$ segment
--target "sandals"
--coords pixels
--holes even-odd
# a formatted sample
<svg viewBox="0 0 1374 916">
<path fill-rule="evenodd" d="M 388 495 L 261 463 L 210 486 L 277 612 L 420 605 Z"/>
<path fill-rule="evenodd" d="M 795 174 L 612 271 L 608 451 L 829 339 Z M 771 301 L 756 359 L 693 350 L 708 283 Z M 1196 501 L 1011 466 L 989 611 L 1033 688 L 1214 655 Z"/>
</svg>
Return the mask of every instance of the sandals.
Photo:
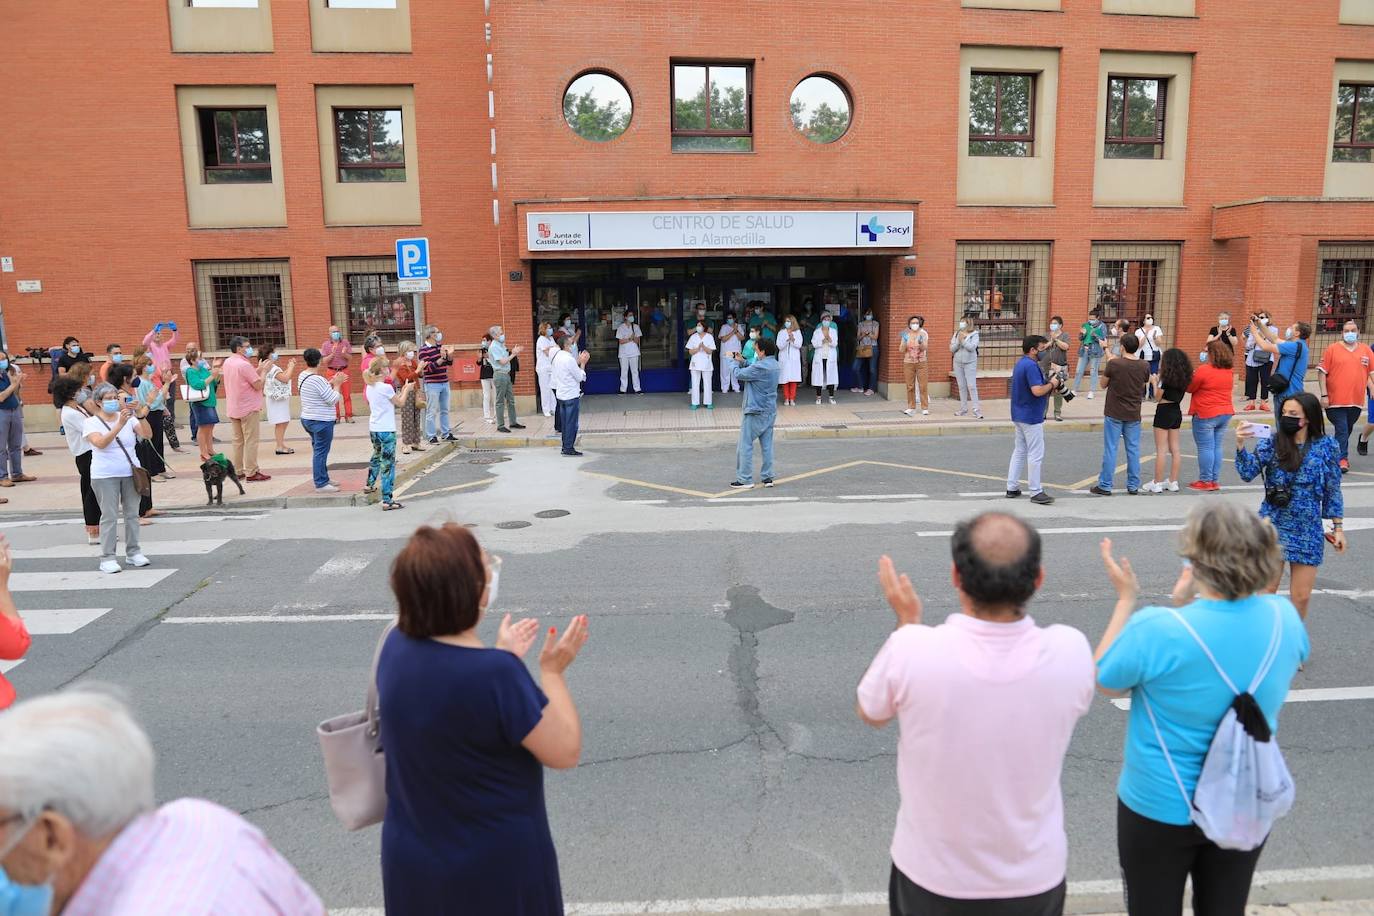
<svg viewBox="0 0 1374 916">
<path fill-rule="evenodd" d="M 291 448 L 283 449 L 278 449 L 274 450 L 274 455 L 288 455 L 295 454 L 295 450 Z"/>
<path fill-rule="evenodd" d="M 376 484 L 371 486 L 366 486 L 362 488 L 362 492 L 369 494 L 377 492 L 377 488 Z"/>
<path fill-rule="evenodd" d="M 387 511 L 398 510 L 404 508 L 402 503 L 394 500 L 390 502 L 386 502 L 382 504 L 382 511 Z"/>
</svg>

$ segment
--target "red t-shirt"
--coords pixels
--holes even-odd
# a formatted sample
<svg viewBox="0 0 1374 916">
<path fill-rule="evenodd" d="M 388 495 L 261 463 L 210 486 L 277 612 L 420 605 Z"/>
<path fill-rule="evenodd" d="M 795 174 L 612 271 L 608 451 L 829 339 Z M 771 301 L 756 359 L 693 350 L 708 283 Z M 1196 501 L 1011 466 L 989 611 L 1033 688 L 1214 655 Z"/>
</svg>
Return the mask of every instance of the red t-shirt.
<svg viewBox="0 0 1374 916">
<path fill-rule="evenodd" d="M 17 660 L 23 658 L 31 643 L 30 635 L 22 621 L 0 613 L 0 659 L 9 660 Z M 15 691 L 7 679 L 0 675 L 0 710 L 9 707 L 15 699 Z"/>
<path fill-rule="evenodd" d="M 1203 419 L 1234 414 L 1233 396 L 1234 380 L 1233 370 L 1219 368 L 1207 362 L 1197 367 L 1187 391 L 1193 396 L 1190 403 L 1190 414 Z"/>
<path fill-rule="evenodd" d="M 1328 407 L 1360 407 L 1364 405 L 1367 395 L 1367 383 L 1369 375 L 1374 371 L 1374 353 L 1367 344 L 1359 343 L 1353 351 L 1347 349 L 1342 341 L 1326 347 L 1319 369 L 1326 375 L 1326 389 L 1329 396 Z"/>
</svg>

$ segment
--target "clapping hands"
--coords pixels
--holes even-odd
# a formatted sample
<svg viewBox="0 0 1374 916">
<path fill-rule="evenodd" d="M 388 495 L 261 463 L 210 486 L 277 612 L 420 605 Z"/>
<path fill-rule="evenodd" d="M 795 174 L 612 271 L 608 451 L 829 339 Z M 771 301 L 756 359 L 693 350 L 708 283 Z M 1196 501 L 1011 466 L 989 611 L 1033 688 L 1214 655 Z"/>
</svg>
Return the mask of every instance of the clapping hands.
<svg viewBox="0 0 1374 916">
<path fill-rule="evenodd" d="M 1109 577 L 1118 594 L 1118 598 L 1134 600 L 1138 596 L 1140 588 L 1138 579 L 1129 560 L 1123 556 L 1119 561 L 1112 555 L 1112 542 L 1110 538 L 1104 538 L 1101 543 L 1101 553 L 1104 564 Z M 1189 577 L 1191 581 L 1191 571 Z"/>
<path fill-rule="evenodd" d="M 893 562 L 889 556 L 885 555 L 880 558 L 879 569 L 879 581 L 886 599 L 896 615 L 899 626 L 921 624 L 923 610 L 922 603 L 909 577 L 905 574 L 898 575 Z"/>
<path fill-rule="evenodd" d="M 508 613 L 502 618 L 495 647 L 509 652 L 522 659 L 533 644 L 539 629 L 539 624 L 536 618 L 528 618 L 512 623 L 512 616 Z"/>
</svg>

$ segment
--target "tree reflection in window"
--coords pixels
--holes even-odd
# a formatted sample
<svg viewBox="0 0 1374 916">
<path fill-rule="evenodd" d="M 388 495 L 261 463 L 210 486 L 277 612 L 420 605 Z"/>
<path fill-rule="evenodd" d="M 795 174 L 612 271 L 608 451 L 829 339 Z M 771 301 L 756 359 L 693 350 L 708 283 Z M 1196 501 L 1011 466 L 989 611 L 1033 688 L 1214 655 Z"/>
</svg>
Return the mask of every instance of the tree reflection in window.
<svg viewBox="0 0 1374 916">
<path fill-rule="evenodd" d="M 748 151 L 752 150 L 750 99 L 750 66 L 734 64 L 686 65 L 676 64 L 672 68 L 673 113 L 672 120 L 672 149 L 676 151 Z"/>
<path fill-rule="evenodd" d="M 970 76 L 969 101 L 969 155 L 982 156 L 1025 157 L 1033 156 L 1035 75 L 1031 74 L 973 72 Z"/>
<path fill-rule="evenodd" d="M 610 141 L 620 136 L 628 128 L 632 114 L 632 100 L 626 87 L 615 77 L 603 72 L 589 72 L 578 77 L 567 87 L 563 99 L 563 112 L 565 120 L 574 133 L 585 139 L 597 142 Z"/>
<path fill-rule="evenodd" d="M 204 180 L 207 184 L 230 183 L 266 183 L 272 180 L 266 108 L 231 109 L 199 108 L 197 114 L 201 145 Z"/>
<path fill-rule="evenodd" d="M 335 124 L 340 182 L 385 182 L 406 180 L 405 159 L 401 109 L 345 109 L 335 109 Z"/>
</svg>

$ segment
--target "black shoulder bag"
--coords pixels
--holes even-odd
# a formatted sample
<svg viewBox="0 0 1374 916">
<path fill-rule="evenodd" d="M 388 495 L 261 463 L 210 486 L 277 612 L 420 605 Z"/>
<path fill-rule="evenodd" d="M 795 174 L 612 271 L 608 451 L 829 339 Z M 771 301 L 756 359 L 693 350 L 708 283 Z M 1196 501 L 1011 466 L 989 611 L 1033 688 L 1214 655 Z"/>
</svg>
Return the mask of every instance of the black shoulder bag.
<svg viewBox="0 0 1374 916">
<path fill-rule="evenodd" d="M 1291 384 L 1291 377 L 1281 373 L 1281 357 L 1268 383 L 1268 387 L 1269 391 L 1275 394 L 1281 394 L 1287 391 Z M 1299 340 L 1299 354 L 1306 345 L 1303 341 Z M 1296 368 L 1296 355 L 1294 358 L 1294 368 Z"/>
</svg>

